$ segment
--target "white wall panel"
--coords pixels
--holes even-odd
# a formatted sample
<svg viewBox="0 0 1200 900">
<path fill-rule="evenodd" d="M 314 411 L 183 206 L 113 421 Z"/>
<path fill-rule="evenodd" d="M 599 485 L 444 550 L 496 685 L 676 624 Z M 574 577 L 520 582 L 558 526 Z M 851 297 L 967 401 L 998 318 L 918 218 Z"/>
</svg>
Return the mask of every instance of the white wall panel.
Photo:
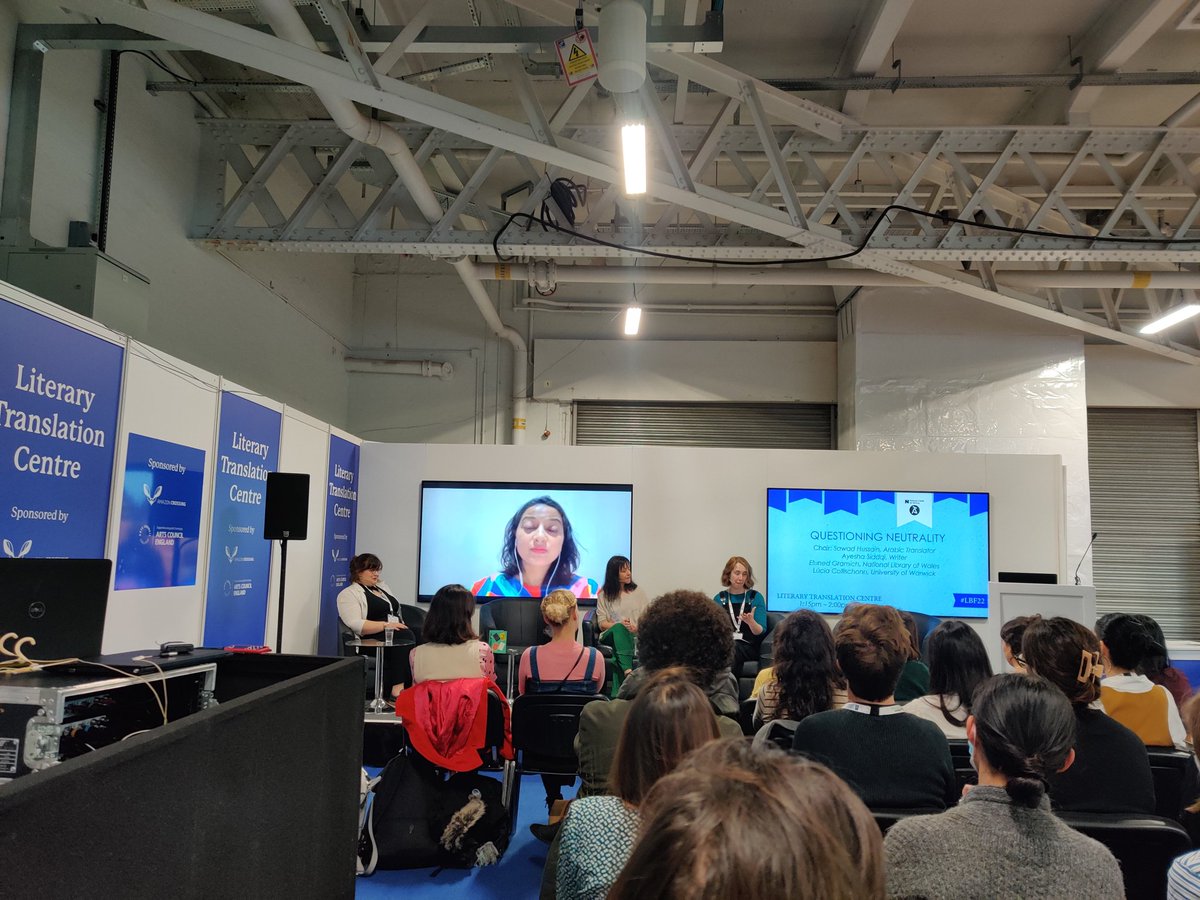
<svg viewBox="0 0 1200 900">
<path fill-rule="evenodd" d="M 636 578 L 652 595 L 683 586 L 716 593 L 723 564 L 730 555 L 745 555 L 760 571 L 765 565 L 766 489 L 771 486 L 841 489 L 901 489 L 912 486 L 951 491 L 982 491 L 991 494 L 992 573 L 1003 570 L 1062 572 L 1061 541 L 1063 509 L 1060 457 L 1048 455 L 945 454 L 905 452 L 861 452 L 650 447 L 519 447 L 458 445 L 438 446 L 367 443 L 363 444 L 358 545 L 384 559 L 386 579 L 407 603 L 415 596 L 418 547 L 419 486 L 422 480 L 469 480 L 630 483 L 634 486 L 633 558 Z"/>
<path fill-rule="evenodd" d="M 1087 370 L 1087 404 L 1092 407 L 1200 408 L 1200 367 L 1173 361 L 1124 346 L 1089 345 L 1084 348 Z"/>
<path fill-rule="evenodd" d="M 170 640 L 200 644 L 211 513 L 211 459 L 216 431 L 219 378 L 131 340 L 127 356 L 116 473 L 109 519 L 109 556 L 115 560 L 119 541 L 124 468 L 129 433 L 135 433 L 205 451 L 205 467 L 198 540 L 196 584 L 189 586 L 111 591 L 102 650 L 106 652 L 146 649 Z"/>
<path fill-rule="evenodd" d="M 316 653 L 321 589 L 326 475 L 330 429 L 328 425 L 287 406 L 284 411 L 280 452 L 280 472 L 310 474 L 307 540 L 289 542 L 284 604 L 283 648 L 285 652 Z M 267 644 L 275 648 L 277 631 L 280 563 L 279 543 L 274 541 L 270 595 L 267 617 Z"/>
</svg>

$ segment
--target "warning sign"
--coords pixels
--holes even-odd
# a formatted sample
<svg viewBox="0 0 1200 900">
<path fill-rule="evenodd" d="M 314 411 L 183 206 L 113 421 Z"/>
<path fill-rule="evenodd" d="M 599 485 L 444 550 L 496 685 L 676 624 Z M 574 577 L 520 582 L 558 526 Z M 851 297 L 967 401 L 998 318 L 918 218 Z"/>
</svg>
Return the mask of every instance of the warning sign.
<svg viewBox="0 0 1200 900">
<path fill-rule="evenodd" d="M 574 86 L 597 76 L 597 65 L 595 52 L 590 35 L 585 28 L 555 42 L 556 50 L 562 71 L 569 85 Z"/>
</svg>

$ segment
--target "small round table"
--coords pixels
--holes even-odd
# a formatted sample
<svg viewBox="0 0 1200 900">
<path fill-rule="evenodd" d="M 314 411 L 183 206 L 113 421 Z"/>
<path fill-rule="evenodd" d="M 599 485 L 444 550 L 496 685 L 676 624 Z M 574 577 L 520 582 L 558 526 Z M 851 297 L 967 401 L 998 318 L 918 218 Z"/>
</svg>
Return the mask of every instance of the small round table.
<svg viewBox="0 0 1200 900">
<path fill-rule="evenodd" d="M 348 646 L 359 648 L 374 648 L 376 666 L 374 684 L 374 699 L 367 706 L 367 711 L 377 713 L 386 712 L 388 708 L 383 696 L 383 662 L 385 648 L 395 644 L 386 644 L 383 640 L 367 638 L 358 638 L 346 642 Z"/>
</svg>

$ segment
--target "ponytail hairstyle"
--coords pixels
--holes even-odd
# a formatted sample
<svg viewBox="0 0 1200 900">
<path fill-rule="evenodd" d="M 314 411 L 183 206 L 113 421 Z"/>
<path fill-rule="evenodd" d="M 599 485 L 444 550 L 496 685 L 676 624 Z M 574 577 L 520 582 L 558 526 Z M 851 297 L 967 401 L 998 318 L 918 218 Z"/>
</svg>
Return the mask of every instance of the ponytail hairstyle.
<svg viewBox="0 0 1200 900">
<path fill-rule="evenodd" d="M 1166 648 L 1155 637 L 1141 617 L 1128 614 L 1116 614 L 1106 623 L 1100 638 L 1104 643 L 1113 666 L 1133 671 L 1138 669 L 1147 657 L 1166 657 Z"/>
<path fill-rule="evenodd" d="M 1005 788 L 1014 804 L 1030 808 L 1038 807 L 1046 791 L 1049 777 L 1062 769 L 1075 743 L 1076 722 L 1071 703 L 1060 690 L 1040 676 L 1015 674 L 997 675 L 980 685 L 973 699 L 976 750 L 981 753 L 991 768 L 1008 779 Z"/>
</svg>

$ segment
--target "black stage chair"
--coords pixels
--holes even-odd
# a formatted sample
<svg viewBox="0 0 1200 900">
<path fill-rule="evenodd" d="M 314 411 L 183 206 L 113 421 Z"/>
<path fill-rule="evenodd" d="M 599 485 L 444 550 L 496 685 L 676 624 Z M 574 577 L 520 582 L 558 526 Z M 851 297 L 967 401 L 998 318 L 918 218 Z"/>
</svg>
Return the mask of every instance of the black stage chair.
<svg viewBox="0 0 1200 900">
<path fill-rule="evenodd" d="M 512 741 L 516 752 L 510 813 L 514 823 L 518 812 L 521 776 L 525 774 L 577 775 L 579 763 L 574 744 L 579 727 L 579 718 L 585 706 L 592 702 L 608 702 L 604 694 L 585 695 L 565 693 L 526 694 L 516 697 L 512 707 Z"/>
<path fill-rule="evenodd" d="M 489 641 L 489 631 L 494 629 L 507 631 L 507 653 L 494 653 L 494 661 L 497 681 L 510 695 L 514 693 L 515 667 L 522 652 L 529 647 L 546 643 L 550 639 L 540 609 L 540 600 L 533 598 L 495 598 L 479 606 L 480 636 L 485 642 Z M 511 659 L 514 671 L 511 677 L 508 670 Z"/>
<path fill-rule="evenodd" d="M 1167 873 L 1172 859 L 1191 849 L 1191 842 L 1187 832 L 1179 823 L 1162 817 L 1101 813 L 1059 812 L 1059 817 L 1074 829 L 1104 844 L 1120 862 L 1128 900 L 1160 900 L 1165 896 Z"/>
<path fill-rule="evenodd" d="M 1191 804 L 1200 792 L 1200 776 L 1192 753 L 1164 747 L 1160 748 L 1148 748 L 1148 752 L 1156 796 L 1156 814 L 1180 822 L 1185 807 Z"/>
</svg>

